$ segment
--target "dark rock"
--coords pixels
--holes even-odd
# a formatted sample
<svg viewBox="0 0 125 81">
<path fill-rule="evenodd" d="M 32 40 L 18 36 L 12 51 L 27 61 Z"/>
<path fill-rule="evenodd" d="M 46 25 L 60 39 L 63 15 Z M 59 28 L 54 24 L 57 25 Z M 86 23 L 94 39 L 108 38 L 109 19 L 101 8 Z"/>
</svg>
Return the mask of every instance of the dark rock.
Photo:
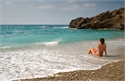
<svg viewBox="0 0 125 81">
<path fill-rule="evenodd" d="M 87 28 L 96 29 L 106 29 L 104 28 L 111 29 L 119 29 L 124 30 L 124 24 L 125 26 L 124 21 L 124 8 L 119 8 L 121 9 L 115 10 L 111 12 L 109 10 L 105 12 L 99 14 L 95 16 L 90 18 L 86 18 L 80 17 L 72 20 L 69 25 L 69 28 L 85 29 Z"/>
</svg>

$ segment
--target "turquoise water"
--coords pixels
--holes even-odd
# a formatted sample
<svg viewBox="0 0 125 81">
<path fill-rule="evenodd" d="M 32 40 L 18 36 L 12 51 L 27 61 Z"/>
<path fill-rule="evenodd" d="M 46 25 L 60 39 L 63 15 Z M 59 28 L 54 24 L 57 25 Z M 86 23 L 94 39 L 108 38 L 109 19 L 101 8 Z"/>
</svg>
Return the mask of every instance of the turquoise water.
<svg viewBox="0 0 125 81">
<path fill-rule="evenodd" d="M 68 28 L 68 25 L 1 25 L 0 30 L 1 28 L 0 35 L 0 47 L 2 48 L 6 48 L 6 47 L 10 48 L 14 47 L 18 48 L 19 47 L 39 46 L 54 45 L 69 43 L 84 41 L 91 40 L 97 40 L 102 37 L 107 39 L 121 37 L 119 36 L 124 36 L 124 31 L 120 30 L 98 30 L 84 29 L 78 30 L 80 29 L 74 29 Z"/>
<path fill-rule="evenodd" d="M 101 30 L 81 29 L 74 29 L 68 28 L 68 25 L 1 25 L 0 28 L 0 77 L 1 81 L 9 81 L 22 79 L 31 78 L 37 78 L 44 77 L 52 75 L 56 73 L 63 72 L 78 70 L 92 70 L 97 69 L 106 64 L 121 59 L 117 57 L 119 54 L 123 54 L 125 45 L 124 41 L 124 31 L 120 30 Z M 86 53 L 90 47 L 93 47 L 97 48 L 97 45 L 100 37 L 104 37 L 106 40 L 108 57 L 104 57 L 106 56 L 99 58 Z"/>
</svg>

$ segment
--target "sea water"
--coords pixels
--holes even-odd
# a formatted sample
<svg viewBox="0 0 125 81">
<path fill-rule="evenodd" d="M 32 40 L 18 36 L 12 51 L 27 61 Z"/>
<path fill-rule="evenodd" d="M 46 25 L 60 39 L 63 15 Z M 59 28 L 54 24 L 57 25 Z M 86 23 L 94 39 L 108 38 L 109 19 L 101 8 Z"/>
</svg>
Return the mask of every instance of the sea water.
<svg viewBox="0 0 125 81">
<path fill-rule="evenodd" d="M 31 78 L 43 77 L 52 75 L 59 72 L 63 72 L 77 70 L 88 70 L 97 69 L 106 64 L 121 59 L 117 56 L 124 53 L 124 45 L 125 47 L 124 40 L 124 31 L 122 30 L 101 30 L 81 29 L 76 29 L 68 28 L 68 25 L 1 25 L 0 28 L 0 79 L 3 81 L 8 81 L 20 79 Z M 94 47 L 97 48 L 97 45 L 101 37 L 105 38 L 107 46 L 107 49 L 108 57 L 102 57 L 100 58 L 87 54 L 87 52 L 90 47 Z"/>
</svg>

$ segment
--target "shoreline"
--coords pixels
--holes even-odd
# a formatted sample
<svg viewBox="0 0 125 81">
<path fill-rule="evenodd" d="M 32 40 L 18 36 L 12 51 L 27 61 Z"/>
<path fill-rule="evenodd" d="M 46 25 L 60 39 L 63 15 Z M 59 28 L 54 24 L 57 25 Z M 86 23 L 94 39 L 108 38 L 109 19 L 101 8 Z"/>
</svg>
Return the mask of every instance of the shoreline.
<svg viewBox="0 0 125 81">
<path fill-rule="evenodd" d="M 60 71 L 53 73 L 45 72 L 47 73 L 42 75 L 42 69 L 41 71 L 37 71 L 37 69 L 41 69 L 43 66 L 41 64 L 42 61 L 41 58 L 38 58 L 38 60 L 41 60 L 38 63 L 39 68 L 33 69 L 35 68 L 31 68 L 33 67 L 29 65 L 29 66 L 26 64 L 31 63 L 26 59 L 24 58 L 26 60 L 25 62 L 22 60 L 23 58 L 19 59 L 21 60 L 19 61 L 24 62 L 26 68 L 32 69 L 32 74 L 35 74 L 36 70 L 39 75 L 38 76 L 24 77 L 19 77 L 11 79 L 11 80 L 16 81 L 34 81 L 55 80 L 98 80 L 97 77 L 97 76 L 91 76 L 89 77 L 88 71 L 90 73 L 94 71 L 94 72 L 102 67 L 111 63 L 114 63 L 114 61 L 124 59 L 124 45 L 123 38 L 112 40 L 106 40 L 106 42 L 108 46 L 108 52 L 109 56 L 105 57 L 105 56 L 99 59 L 90 55 L 86 54 L 88 53 L 85 51 L 88 50 L 89 47 L 95 47 L 98 42 L 99 41 L 94 40 L 94 41 L 81 42 L 77 42 L 72 44 L 67 44 L 69 45 L 63 44 L 58 46 L 54 46 L 46 47 L 41 50 L 42 46 L 41 48 L 32 48 L 32 51 L 27 49 L 23 50 L 24 51 L 16 50 L 12 51 L 11 54 L 14 55 L 16 54 L 14 53 L 18 53 L 15 57 L 25 57 L 34 59 L 34 58 L 30 57 L 32 56 L 37 57 L 38 55 L 42 57 L 44 57 L 44 55 L 48 53 L 47 57 L 48 56 L 52 55 L 51 58 L 55 57 L 56 53 L 58 56 L 58 50 L 62 55 L 62 57 L 60 58 L 64 59 L 65 57 L 70 55 L 68 54 L 71 53 L 73 57 L 71 58 L 70 58 L 71 60 L 69 60 L 69 56 L 68 58 L 67 61 L 65 58 L 65 62 L 60 61 L 60 66 L 64 63 L 69 62 L 69 64 L 80 67 L 82 69 L 66 70 L 62 72 Z M 91 66 L 80 66 L 78 65 L 83 64 L 86 62 L 86 59 L 89 63 L 89 60 L 91 64 L 95 66 L 96 63 L 98 66 L 98 63 L 103 66 L 97 67 L 99 68 L 94 67 L 92 67 L 96 69 L 91 69 L 90 70 Z M 50 69 L 52 68 L 56 68 L 57 66 L 50 64 L 52 65 L 51 68 L 44 68 L 44 70 Z M 100 72 L 102 73 L 102 71 L 97 71 L 95 74 L 100 75 Z M 117 75 L 120 79 L 121 81 L 123 77 L 119 76 L 121 73 L 118 75 Z M 115 71 L 112 67 L 113 70 L 110 71 L 114 71 L 116 73 L 120 72 L 116 70 Z M 24 73 L 28 71 L 24 71 L 19 75 L 26 74 Z M 34 61 L 30 64 L 34 66 L 34 62 L 37 62 L 35 61 Z M 122 67 L 124 65 L 118 65 L 118 67 Z M 74 60 L 72 59 L 79 58 L 79 60 Z M 88 74 L 88 75 L 81 75 L 84 73 Z M 104 80 L 108 78 L 106 76 L 105 78 L 101 80 Z M 28 57 L 25 55 L 23 54 L 25 54 L 29 55 L 29 57 Z M 6 52 L 2 54 L 6 54 L 5 55 L 9 52 Z M 83 58 L 85 55 L 86 57 L 85 60 Z M 120 71 L 121 72 L 123 72 L 122 68 Z M 91 78 L 92 77 L 96 77 L 95 79 Z M 107 71 L 110 68 L 106 68 Z M 115 78 L 116 81 L 119 78 Z M 18 67 L 20 68 L 24 67 L 23 65 L 22 67 Z M 84 77 L 88 77 L 88 78 L 89 79 L 85 78 Z M 53 62 L 56 62 L 54 59 Z M 88 67 L 86 68 L 88 69 L 84 69 L 84 68 Z M 105 74 L 103 70 L 103 74 Z M 56 51 L 53 51 L 54 49 Z M 116 44 L 111 44 L 114 43 Z M 52 50 L 53 52 L 51 53 Z M 107 59 L 108 61 L 105 60 Z M 21 63 L 16 63 L 19 64 Z M 108 67 L 110 66 L 105 66 Z M 60 75 L 61 72 L 61 77 Z M 84 47 L 84 51 L 83 49 Z M 20 58 L 16 58 L 18 59 Z M 90 60 L 91 58 L 91 62 Z M 75 75 L 74 73 L 75 71 Z M 71 48 L 73 49 L 70 49 Z M 64 52 L 65 51 L 67 52 Z M 71 62 L 72 61 L 74 62 Z M 113 65 L 114 67 L 114 64 Z M 113 79 L 114 81 L 114 78 Z"/>
<path fill-rule="evenodd" d="M 93 81 L 101 81 L 99 80 L 103 81 L 101 80 L 107 81 L 116 80 L 121 81 L 125 80 L 124 71 L 124 63 L 125 65 L 124 61 L 125 61 L 123 57 L 121 60 L 117 60 L 111 63 L 109 63 L 105 65 L 104 64 L 101 68 L 94 70 L 79 70 L 67 72 L 60 72 L 55 74 L 51 76 L 38 78 L 27 79 L 13 80 L 14 81 L 62 81 L 66 80 L 64 81 L 75 80 L 73 81 L 77 80 L 84 81 L 82 80 Z"/>
<path fill-rule="evenodd" d="M 102 65 L 102 67 L 98 69 L 95 69 L 95 70 L 79 70 L 79 69 L 74 71 L 61 72 L 54 74 L 52 76 L 46 76 L 46 77 L 27 78 L 25 79 L 24 77 L 23 79 L 13 80 L 13 81 L 48 81 L 49 80 L 49 81 L 55 81 L 56 80 L 62 81 L 62 80 L 87 80 L 88 81 L 88 80 L 106 80 L 106 81 L 109 81 L 109 80 L 125 80 L 125 78 L 124 78 L 124 68 L 123 69 L 125 63 L 124 63 L 124 60 L 123 60 L 125 58 L 124 56 L 125 56 L 124 54 L 124 50 L 121 50 L 121 48 L 117 48 L 122 51 L 120 51 L 117 53 L 118 55 L 117 55 L 115 57 L 113 55 L 109 55 L 109 57 L 108 57 L 109 60 L 110 58 L 115 58 L 117 57 L 120 58 L 119 61 L 118 60 L 115 60 L 115 61 L 106 64 L 108 64 Z M 78 47 L 80 44 L 83 44 L 84 42 L 78 42 L 73 44 L 69 44 L 71 47 L 73 45 L 79 44 L 77 47 Z M 106 76 L 103 77 L 99 77 L 95 75 L 100 75 L 103 74 L 106 75 Z M 64 46 L 62 45 L 60 46 L 61 48 L 60 49 L 62 49 L 65 48 L 65 45 Z M 110 39 L 109 40 L 107 40 L 107 43 L 109 43 L 111 41 Z M 94 44 L 96 44 L 98 41 L 94 41 Z M 52 50 L 53 47 L 50 47 L 48 49 L 51 49 Z M 117 70 L 118 68 L 115 67 L 119 67 L 121 69 Z M 111 66 L 115 66 L 112 68 L 110 67 L 110 64 Z M 120 38 L 120 41 L 121 39 L 124 40 L 124 38 Z M 109 68 L 111 68 L 111 71 L 109 71 Z M 109 73 L 107 73 L 105 72 L 107 70 L 107 72 L 109 71 Z M 55 46 L 56 49 L 58 46 Z M 104 70 L 101 70 L 104 67 Z M 91 73 L 94 74 L 94 75 L 91 75 Z M 115 73 L 119 73 L 119 74 L 115 74 Z M 117 76 L 117 77 L 113 77 L 113 76 Z M 104 56 L 105 59 L 106 57 Z M 111 72 L 113 71 L 114 73 Z M 117 39 L 115 39 L 116 41 Z M 88 42 L 90 42 L 89 40 Z M 116 61 L 118 61 L 117 63 Z M 85 73 L 85 75 L 83 75 Z M 111 45 L 110 45 L 112 47 Z M 112 51 L 110 53 L 111 53 Z M 114 47 L 114 46 L 113 46 Z M 123 48 L 123 47 L 122 48 Z M 74 48 L 75 49 L 75 48 Z M 122 61 L 121 60 L 122 60 Z M 108 74 L 108 75 L 107 74 Z M 91 76 L 90 76 L 91 75 Z M 103 76 L 103 75 L 102 75 Z M 85 78 L 84 78 L 85 77 Z"/>
</svg>

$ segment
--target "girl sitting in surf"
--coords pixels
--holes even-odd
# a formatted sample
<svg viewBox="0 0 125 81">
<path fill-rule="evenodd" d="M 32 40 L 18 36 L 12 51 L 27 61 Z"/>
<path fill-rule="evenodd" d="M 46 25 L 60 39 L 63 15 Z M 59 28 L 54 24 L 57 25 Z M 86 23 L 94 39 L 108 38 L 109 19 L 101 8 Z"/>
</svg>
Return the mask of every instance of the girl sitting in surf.
<svg viewBox="0 0 125 81">
<path fill-rule="evenodd" d="M 106 57 L 107 55 L 106 46 L 105 39 L 104 38 L 100 38 L 100 43 L 98 43 L 98 50 L 94 48 L 90 48 L 88 52 L 88 54 L 93 54 L 91 55 L 99 56 L 99 57 L 103 55 L 103 52 L 105 52 Z"/>
</svg>

